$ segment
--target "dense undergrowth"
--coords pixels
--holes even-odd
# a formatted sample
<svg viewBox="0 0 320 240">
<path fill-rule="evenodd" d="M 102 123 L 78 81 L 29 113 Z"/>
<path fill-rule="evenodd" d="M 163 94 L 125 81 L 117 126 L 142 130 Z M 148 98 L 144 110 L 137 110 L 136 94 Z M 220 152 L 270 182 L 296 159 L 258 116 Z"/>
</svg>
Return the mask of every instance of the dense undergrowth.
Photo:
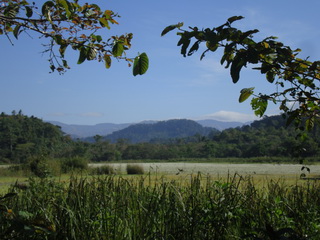
<svg viewBox="0 0 320 240">
<path fill-rule="evenodd" d="M 57 181 L 47 178 L 30 178 L 27 186 L 16 184 L 9 190 L 8 194 L 1 198 L 0 239 L 133 239 L 282 239 L 319 239 L 320 221 L 320 185 L 315 182 L 305 182 L 288 185 L 280 181 L 271 180 L 263 187 L 255 185 L 251 177 L 244 178 L 237 175 L 221 181 L 217 181 L 201 174 L 190 177 L 187 183 L 183 180 L 165 181 L 162 177 L 155 180 L 149 176 L 128 178 L 116 176 L 84 177 L 71 177 L 68 182 Z"/>
</svg>

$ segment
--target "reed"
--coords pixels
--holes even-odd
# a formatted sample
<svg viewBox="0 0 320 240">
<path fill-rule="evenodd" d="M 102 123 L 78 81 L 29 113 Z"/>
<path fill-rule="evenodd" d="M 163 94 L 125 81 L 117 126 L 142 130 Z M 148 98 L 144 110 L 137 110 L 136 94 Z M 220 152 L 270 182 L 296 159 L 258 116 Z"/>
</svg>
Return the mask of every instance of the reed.
<svg viewBox="0 0 320 240">
<path fill-rule="evenodd" d="M 195 174 L 181 180 L 166 181 L 161 177 L 150 184 L 150 175 L 129 178 L 110 175 L 94 177 L 72 177 L 66 182 L 33 178 L 29 179 L 28 187 L 23 189 L 12 186 L 8 195 L 1 198 L 0 239 L 138 239 L 240 239 L 318 239 L 320 227 L 319 209 L 320 205 L 320 185 L 316 182 L 307 182 L 288 185 L 281 181 L 270 180 L 264 187 L 256 187 L 251 177 L 243 177 L 238 175 L 230 176 L 224 180 L 216 180 L 207 175 Z"/>
</svg>

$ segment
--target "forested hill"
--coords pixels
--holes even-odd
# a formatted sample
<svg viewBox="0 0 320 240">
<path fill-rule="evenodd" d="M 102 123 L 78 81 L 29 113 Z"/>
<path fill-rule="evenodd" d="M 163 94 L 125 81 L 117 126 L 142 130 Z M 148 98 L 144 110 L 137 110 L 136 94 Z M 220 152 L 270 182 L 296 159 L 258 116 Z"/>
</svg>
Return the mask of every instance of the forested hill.
<svg viewBox="0 0 320 240">
<path fill-rule="evenodd" d="M 63 132 L 70 136 L 74 139 L 91 138 L 96 135 L 105 136 L 113 133 L 113 132 L 121 130 L 135 124 L 147 124 L 156 123 L 159 121 L 154 121 L 145 121 L 138 123 L 103 123 L 91 125 L 67 124 L 55 121 L 48 121 L 55 125 L 60 126 Z M 198 123 L 204 127 L 209 127 L 214 128 L 220 131 L 225 130 L 223 129 L 233 128 L 245 125 L 244 123 L 238 122 L 227 122 L 219 121 L 211 119 L 204 120 L 194 120 Z M 245 123 L 248 124 L 250 123 Z"/>
<path fill-rule="evenodd" d="M 208 127 L 204 127 L 195 121 L 183 119 L 175 120 L 162 121 L 150 124 L 144 123 L 132 125 L 124 129 L 115 132 L 111 134 L 104 137 L 103 139 L 115 142 L 119 139 L 128 139 L 131 143 L 148 142 L 159 142 L 170 139 L 184 138 L 189 137 L 196 135 L 207 136 L 212 132 L 219 132 L 216 129 Z"/>
<path fill-rule="evenodd" d="M 54 150 L 64 139 L 63 134 L 59 127 L 42 121 L 42 120 L 33 116 L 29 117 L 23 115 L 21 112 L 17 113 L 13 111 L 11 116 L 4 113 L 0 113 L 0 162 L 22 163 L 27 161 L 30 156 L 38 155 L 45 156 L 51 154 Z"/>
<path fill-rule="evenodd" d="M 297 136 L 298 132 L 295 127 L 285 127 L 285 119 L 279 116 L 266 117 L 247 126 L 227 129 L 220 132 L 212 128 L 207 128 L 191 120 L 171 120 L 153 123 L 148 123 L 133 125 L 105 137 L 95 136 L 90 143 L 79 140 L 73 142 L 70 137 L 64 135 L 60 128 L 35 117 L 28 117 L 14 111 L 12 115 L 0 114 L 0 163 L 27 163 L 34 160 L 45 158 L 53 159 L 70 158 L 83 158 L 92 161 L 110 161 L 140 159 L 176 159 L 199 158 L 222 158 L 285 157 L 295 159 L 302 157 L 311 157 L 315 159 L 320 155 L 320 129 L 316 126 L 313 131 L 308 133 L 309 137 L 304 142 Z M 117 141 L 119 138 L 128 141 Z"/>
<path fill-rule="evenodd" d="M 267 157 L 276 156 L 285 156 L 290 157 L 305 156 L 303 157 L 317 156 L 320 152 L 320 135 L 319 128 L 315 127 L 312 132 L 307 133 L 308 137 L 303 141 L 299 136 L 301 132 L 292 125 L 286 128 L 286 119 L 279 115 L 277 116 L 265 117 L 261 120 L 255 121 L 249 125 L 238 128 L 228 129 L 223 131 L 212 138 L 210 143 L 212 149 L 217 157 L 250 157 L 269 156 Z"/>
</svg>

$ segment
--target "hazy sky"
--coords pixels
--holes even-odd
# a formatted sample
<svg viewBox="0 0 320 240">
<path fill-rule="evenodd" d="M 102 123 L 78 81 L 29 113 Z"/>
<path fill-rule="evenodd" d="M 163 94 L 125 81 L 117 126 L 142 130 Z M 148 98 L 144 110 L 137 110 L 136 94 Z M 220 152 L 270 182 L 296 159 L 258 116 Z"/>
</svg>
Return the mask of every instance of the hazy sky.
<svg viewBox="0 0 320 240">
<path fill-rule="evenodd" d="M 186 58 L 180 55 L 180 49 L 177 45 L 178 38 L 174 32 L 169 33 L 163 37 L 159 36 L 167 25 L 184 22 L 185 27 L 192 26 L 203 28 L 218 26 L 224 23 L 230 16 L 239 15 L 246 17 L 235 25 L 243 30 L 260 29 L 258 37 L 262 39 L 271 35 L 279 37 L 279 40 L 292 47 L 303 49 L 302 57 L 310 56 L 313 61 L 320 58 L 319 0 L 294 1 L 276 0 L 267 1 L 255 0 L 204 1 L 174 0 L 153 1 L 147 0 L 127 0 L 119 1 L 93 0 L 86 2 L 99 4 L 103 9 L 110 9 L 120 14 L 119 25 L 113 25 L 110 31 L 105 31 L 105 37 L 133 32 L 132 49 L 127 53 L 133 57 L 139 52 L 146 52 L 150 60 L 150 68 L 144 76 L 133 77 L 131 68 L 124 62 L 114 62 L 110 70 L 105 69 L 102 63 L 94 62 L 86 62 L 81 65 L 76 64 L 78 54 L 68 50 L 67 55 L 71 69 L 61 77 L 58 73 L 49 74 L 49 66 L 46 55 L 41 54 L 42 48 L 41 43 L 45 43 L 45 39 L 38 39 L 37 35 L 22 34 L 17 42 L 12 36 L 14 47 L 4 35 L 0 36 L 0 67 L 1 71 L 0 92 L 0 112 L 10 113 L 15 110 L 47 120 L 53 120 L 71 124 L 128 123 L 150 120 L 164 120 L 176 118 L 186 118 L 191 119 L 210 118 L 227 121 L 247 121 L 255 119 L 249 101 L 238 103 L 239 92 L 242 88 L 255 86 L 257 92 L 270 92 L 275 90 L 275 86 L 266 82 L 265 77 L 249 69 L 242 72 L 240 80 L 237 84 L 233 84 L 229 72 L 219 64 L 220 54 L 209 54 L 200 62 L 201 52 Z M 270 104 L 267 115 L 278 114 L 277 107 Z"/>
</svg>

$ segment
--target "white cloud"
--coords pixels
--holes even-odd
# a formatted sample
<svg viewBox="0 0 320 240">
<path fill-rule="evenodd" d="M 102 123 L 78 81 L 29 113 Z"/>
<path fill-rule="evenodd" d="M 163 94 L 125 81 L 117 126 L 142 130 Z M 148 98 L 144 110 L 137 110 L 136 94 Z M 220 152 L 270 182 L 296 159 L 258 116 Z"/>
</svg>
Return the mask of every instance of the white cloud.
<svg viewBox="0 0 320 240">
<path fill-rule="evenodd" d="M 91 117 L 98 118 L 103 116 L 103 114 L 98 112 L 86 112 L 84 113 L 77 114 L 80 116 L 83 117 Z"/>
<path fill-rule="evenodd" d="M 218 56 L 220 56 L 221 55 L 216 53 L 216 55 L 214 56 L 209 56 L 198 62 L 198 65 L 204 70 L 213 74 L 219 74 L 224 75 L 229 72 L 225 69 L 223 65 L 221 65 L 220 60 Z"/>
<path fill-rule="evenodd" d="M 206 115 L 200 118 L 201 119 L 211 119 L 221 121 L 230 122 L 234 121 L 239 122 L 245 122 L 252 121 L 260 119 L 253 114 L 246 114 L 237 112 L 225 111 L 219 111 L 214 113 Z"/>
<path fill-rule="evenodd" d="M 48 113 L 47 116 L 54 117 L 60 117 L 69 116 L 71 115 L 66 113 L 60 112 L 54 112 L 52 113 Z"/>
<path fill-rule="evenodd" d="M 216 54 L 216 56 L 210 55 L 210 53 L 208 53 L 208 57 L 207 55 L 202 61 L 198 58 L 196 58 L 192 59 L 192 63 L 194 68 L 198 71 L 196 77 L 191 80 L 189 84 L 193 86 L 211 86 L 230 78 L 229 75 L 229 70 L 224 67 L 224 66 L 220 64 L 219 54 Z"/>
</svg>

